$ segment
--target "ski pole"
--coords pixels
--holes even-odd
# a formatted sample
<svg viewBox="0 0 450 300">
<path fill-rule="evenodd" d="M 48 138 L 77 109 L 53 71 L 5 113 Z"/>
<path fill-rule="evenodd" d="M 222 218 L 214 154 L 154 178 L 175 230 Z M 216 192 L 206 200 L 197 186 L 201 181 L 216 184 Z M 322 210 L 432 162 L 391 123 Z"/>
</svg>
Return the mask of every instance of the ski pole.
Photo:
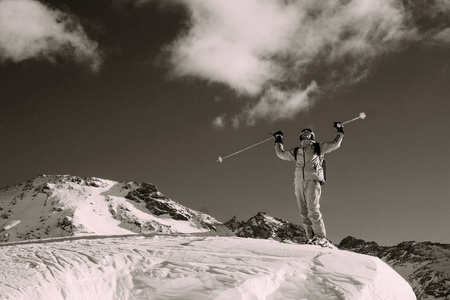
<svg viewBox="0 0 450 300">
<path fill-rule="evenodd" d="M 366 114 L 363 112 L 361 112 L 358 117 L 352 119 L 345 122 L 340 123 L 343 124 L 341 125 L 352 122 L 359 119 L 364 119 L 366 118 Z"/>
<path fill-rule="evenodd" d="M 225 159 L 240 153 L 254 147 L 270 140 L 274 138 L 272 137 L 270 137 L 266 139 L 252 145 L 235 152 L 224 157 L 222 158 L 220 155 L 217 161 L 220 162 L 221 162 Z M 268 134 L 272 135 L 272 133 L 270 133 Z"/>
</svg>

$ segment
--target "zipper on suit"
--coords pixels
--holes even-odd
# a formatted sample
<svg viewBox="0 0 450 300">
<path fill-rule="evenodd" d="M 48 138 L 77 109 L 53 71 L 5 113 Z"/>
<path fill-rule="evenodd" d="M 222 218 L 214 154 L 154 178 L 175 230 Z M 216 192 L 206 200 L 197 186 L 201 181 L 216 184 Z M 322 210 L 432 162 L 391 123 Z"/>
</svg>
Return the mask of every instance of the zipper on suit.
<svg viewBox="0 0 450 300">
<path fill-rule="evenodd" d="M 305 170 L 306 160 L 305 155 L 306 157 L 306 152 L 305 148 L 301 149 L 303 150 L 303 158 L 304 164 L 302 169 L 303 181 L 305 180 Z"/>
</svg>

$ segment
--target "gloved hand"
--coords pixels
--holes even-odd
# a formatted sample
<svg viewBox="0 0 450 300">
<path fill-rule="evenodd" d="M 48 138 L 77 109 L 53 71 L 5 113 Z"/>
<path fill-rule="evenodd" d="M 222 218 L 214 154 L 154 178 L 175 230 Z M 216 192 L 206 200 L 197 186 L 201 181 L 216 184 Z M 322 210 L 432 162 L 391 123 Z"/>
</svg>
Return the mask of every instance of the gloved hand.
<svg viewBox="0 0 450 300">
<path fill-rule="evenodd" d="M 343 133 L 344 135 L 344 127 L 342 123 L 340 122 L 334 122 L 334 127 L 336 128 L 337 132 Z"/>
<path fill-rule="evenodd" d="M 275 143 L 283 143 L 283 131 L 279 130 L 281 131 L 278 131 L 272 134 L 273 135 L 275 139 Z"/>
</svg>

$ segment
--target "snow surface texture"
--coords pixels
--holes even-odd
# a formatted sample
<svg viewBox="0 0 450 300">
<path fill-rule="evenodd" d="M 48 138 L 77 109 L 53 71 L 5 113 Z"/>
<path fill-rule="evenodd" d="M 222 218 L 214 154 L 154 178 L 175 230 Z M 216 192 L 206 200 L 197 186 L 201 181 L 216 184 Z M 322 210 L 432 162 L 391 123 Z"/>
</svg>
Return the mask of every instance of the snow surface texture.
<svg viewBox="0 0 450 300">
<path fill-rule="evenodd" d="M 166 197 L 152 184 L 132 182 L 119 182 L 96 178 L 81 178 L 76 176 L 62 175 L 42 175 L 16 186 L 0 189 L 0 241 L 7 242 L 29 239 L 34 239 L 69 236 L 93 235 L 109 235 L 161 233 L 187 233 L 215 231 L 222 224 L 209 215 L 187 208 Z"/>
<path fill-rule="evenodd" d="M 65 238 L 61 241 L 27 241 L 0 245 L 0 299 L 43 299 L 47 300 L 66 299 L 82 300 L 119 299 L 190 299 L 195 300 L 210 299 L 245 300 L 268 299 L 316 299 L 337 300 L 394 299 L 403 300 L 416 299 L 412 289 L 404 279 L 378 258 L 340 250 L 294 244 L 285 244 L 271 240 L 244 239 L 235 237 L 213 237 L 156 235 L 150 238 L 136 236 L 118 237 Z"/>
</svg>

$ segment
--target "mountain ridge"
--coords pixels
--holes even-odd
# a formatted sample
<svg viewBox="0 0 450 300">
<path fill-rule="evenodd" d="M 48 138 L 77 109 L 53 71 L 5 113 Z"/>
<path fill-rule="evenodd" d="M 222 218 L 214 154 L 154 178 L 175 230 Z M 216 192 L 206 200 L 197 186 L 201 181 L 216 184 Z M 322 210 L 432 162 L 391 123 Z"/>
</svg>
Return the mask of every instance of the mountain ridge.
<svg viewBox="0 0 450 300">
<path fill-rule="evenodd" d="M 183 206 L 163 195 L 154 184 L 135 182 L 119 182 L 92 177 L 86 178 L 69 175 L 41 175 L 17 185 L 0 189 L 0 241 L 4 242 L 31 239 L 97 234 L 159 233 L 182 233 L 215 231 L 224 226 L 214 218 L 208 215 Z"/>
</svg>

